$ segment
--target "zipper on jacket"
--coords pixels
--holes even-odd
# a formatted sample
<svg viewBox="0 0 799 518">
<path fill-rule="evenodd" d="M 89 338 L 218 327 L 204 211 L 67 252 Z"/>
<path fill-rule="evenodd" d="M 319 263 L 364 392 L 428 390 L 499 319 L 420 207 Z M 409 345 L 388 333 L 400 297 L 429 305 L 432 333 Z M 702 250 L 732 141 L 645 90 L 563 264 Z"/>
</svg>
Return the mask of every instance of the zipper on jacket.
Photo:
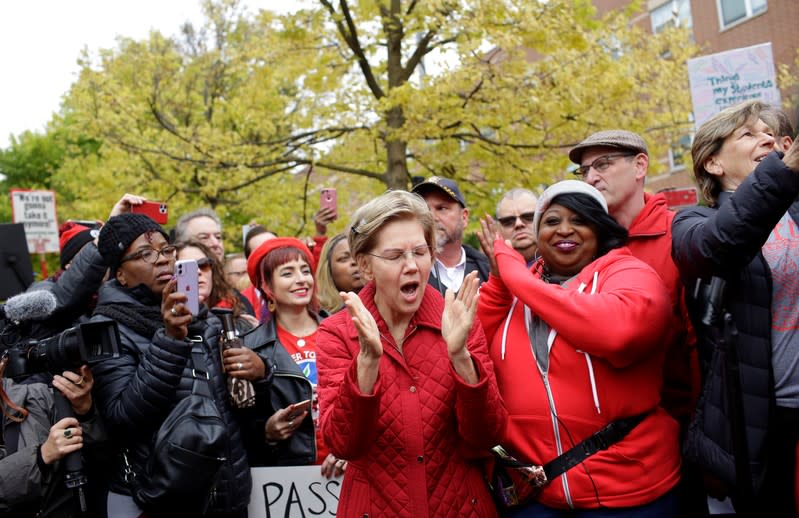
<svg viewBox="0 0 799 518">
<path fill-rule="evenodd" d="M 557 412 L 553 394 L 548 379 L 548 371 L 544 370 L 536 357 L 535 348 L 532 342 L 533 336 L 529 331 L 533 316 L 529 307 L 524 306 L 525 319 L 525 323 L 528 330 L 531 352 L 535 360 L 537 369 L 541 377 L 547 396 L 553 430 L 553 434 L 555 439 L 557 456 L 560 456 L 563 452 L 563 448 L 559 430 Z M 566 502 L 570 509 L 574 508 L 573 501 L 571 496 L 566 471 L 560 476 Z"/>
<path fill-rule="evenodd" d="M 557 414 L 554 399 L 548 380 L 548 374 L 544 372 L 539 367 L 539 371 L 546 390 L 548 401 L 550 408 L 550 413 L 556 444 L 556 450 L 558 456 L 562 455 L 563 449 L 559 430 Z M 566 501 L 566 502 L 572 510 L 574 507 L 570 491 L 566 471 L 560 476 Z"/>
</svg>

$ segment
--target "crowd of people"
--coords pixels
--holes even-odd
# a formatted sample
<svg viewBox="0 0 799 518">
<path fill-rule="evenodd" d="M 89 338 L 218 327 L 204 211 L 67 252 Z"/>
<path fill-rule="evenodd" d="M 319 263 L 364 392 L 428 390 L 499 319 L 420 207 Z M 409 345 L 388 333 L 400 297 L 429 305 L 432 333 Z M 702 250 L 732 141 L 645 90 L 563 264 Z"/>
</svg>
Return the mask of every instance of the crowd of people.
<svg viewBox="0 0 799 518">
<path fill-rule="evenodd" d="M 784 112 L 756 100 L 725 109 L 698 128 L 692 147 L 693 169 L 704 203 L 674 212 L 662 195 L 644 191 L 650 156 L 644 138 L 617 128 L 592 133 L 568 152 L 578 179 L 558 181 L 539 193 L 514 187 L 498 198 L 495 214 L 479 217 L 478 250 L 464 243 L 470 205 L 454 180 L 433 175 L 404 191 L 387 191 L 352 212 L 345 232 L 327 238 L 327 227 L 341 214 L 327 207 L 315 213 L 315 236 L 299 240 L 252 224 L 243 239 L 243 252 L 229 252 L 220 218 L 209 207 L 182 214 L 170 230 L 132 209 L 147 200 L 125 193 L 97 229 L 68 221 L 61 229 L 61 270 L 19 296 L 49 295 L 54 307 L 28 321 L 4 320 L 2 374 L 3 425 L 0 452 L 0 516 L 147 517 L 193 515 L 247 517 L 252 467 L 316 465 L 322 477 L 342 477 L 337 516 L 456 517 L 649 517 L 706 516 L 719 504 L 744 517 L 768 509 L 771 516 L 795 516 L 799 505 L 799 287 L 799 144 Z M 169 450 L 199 477 L 151 476 L 163 425 L 188 397 L 199 394 L 212 401 L 223 452 L 200 465 L 197 457 Z M 13 348 L 87 324 L 114 325 L 119 351 L 100 361 L 65 370 L 43 368 L 21 373 Z M 196 262 L 199 310 L 177 286 L 175 262 Z"/>
</svg>

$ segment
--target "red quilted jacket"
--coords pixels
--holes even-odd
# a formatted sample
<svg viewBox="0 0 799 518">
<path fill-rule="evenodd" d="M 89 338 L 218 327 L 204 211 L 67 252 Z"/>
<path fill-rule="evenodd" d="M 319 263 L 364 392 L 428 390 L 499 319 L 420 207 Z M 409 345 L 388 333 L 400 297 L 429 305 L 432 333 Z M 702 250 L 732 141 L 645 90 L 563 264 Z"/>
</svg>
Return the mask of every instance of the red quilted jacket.
<svg viewBox="0 0 799 518">
<path fill-rule="evenodd" d="M 421 306 L 411 321 L 400 353 L 374 303 L 374 286 L 371 282 L 358 294 L 373 315 L 383 337 L 384 353 L 380 361 L 378 378 L 372 395 L 361 394 L 357 385 L 356 360 L 359 350 L 357 332 L 347 312 L 342 311 L 323 321 L 318 336 L 319 393 L 322 435 L 334 454 L 349 461 L 342 486 L 337 516 L 343 517 L 494 517 L 497 512 L 483 480 L 478 459 L 497 443 L 504 430 L 507 414 L 499 394 L 482 328 L 476 321 L 466 343 L 481 378 L 477 385 L 467 385 L 455 372 L 448 357 L 446 344 L 441 335 L 441 317 L 444 305 L 441 294 L 426 288 Z"/>
</svg>

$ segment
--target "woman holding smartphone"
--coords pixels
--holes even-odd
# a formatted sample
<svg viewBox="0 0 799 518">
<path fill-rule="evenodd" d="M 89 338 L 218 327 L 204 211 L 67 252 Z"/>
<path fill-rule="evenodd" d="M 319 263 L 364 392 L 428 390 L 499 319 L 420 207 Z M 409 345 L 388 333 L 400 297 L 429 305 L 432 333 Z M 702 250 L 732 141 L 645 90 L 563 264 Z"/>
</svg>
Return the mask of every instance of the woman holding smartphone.
<svg viewBox="0 0 799 518">
<path fill-rule="evenodd" d="M 248 272 L 253 284 L 266 302 L 262 325 L 250 334 L 258 335 L 257 342 L 265 345 L 255 349 L 256 353 L 273 366 L 273 376 L 269 394 L 256 394 L 256 414 L 263 422 L 263 426 L 255 425 L 248 438 L 248 449 L 252 465 L 274 465 L 321 464 L 323 476 L 341 475 L 344 464 L 330 454 L 317 433 L 318 406 L 315 394 L 317 381 L 316 358 L 316 340 L 320 319 L 318 312 L 312 254 L 300 240 L 293 238 L 274 238 L 263 243 L 248 257 Z M 309 408 L 305 400 L 313 401 Z"/>
<path fill-rule="evenodd" d="M 112 278 L 101 287 L 93 321 L 112 320 L 118 323 L 120 342 L 119 356 L 93 365 L 96 403 L 119 448 L 118 455 L 112 459 L 107 515 L 117 517 L 139 517 L 143 511 L 152 516 L 181 514 L 180 510 L 170 510 L 159 502 L 146 501 L 137 490 L 136 480 L 141 481 L 149 457 L 153 455 L 153 438 L 163 420 L 182 399 L 192 392 L 192 350 L 200 349 L 206 360 L 199 368 L 207 373 L 212 393 L 228 433 L 228 447 L 206 516 L 246 517 L 251 487 L 250 472 L 238 422 L 233 413 L 218 349 L 221 322 L 203 307 L 195 317 L 186 306 L 186 295 L 175 291 L 174 271 L 176 247 L 168 243 L 165 231 L 149 217 L 139 214 L 122 214 L 109 219 L 101 231 L 98 240 L 98 250 L 110 268 Z M 267 371 L 265 364 L 253 355 L 257 361 L 241 365 L 240 375 L 248 374 L 253 378 L 263 378 Z M 209 493 L 198 486 L 197 494 L 181 495 L 187 503 L 209 499 Z"/>
</svg>

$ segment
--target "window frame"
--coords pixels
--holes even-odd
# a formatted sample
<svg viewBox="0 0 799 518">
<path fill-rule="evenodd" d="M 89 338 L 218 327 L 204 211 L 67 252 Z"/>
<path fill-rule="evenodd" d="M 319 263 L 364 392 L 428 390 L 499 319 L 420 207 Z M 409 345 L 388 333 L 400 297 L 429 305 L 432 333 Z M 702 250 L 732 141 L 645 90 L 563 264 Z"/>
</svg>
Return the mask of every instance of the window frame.
<svg viewBox="0 0 799 518">
<path fill-rule="evenodd" d="M 764 5 L 763 9 L 757 12 L 753 12 L 752 4 L 752 0 L 740 0 L 744 3 L 745 11 L 745 16 L 729 23 L 725 26 L 722 0 L 716 0 L 717 13 L 719 24 L 719 30 L 722 32 L 754 18 L 767 12 L 768 10 L 768 0 L 764 0 Z"/>
</svg>

